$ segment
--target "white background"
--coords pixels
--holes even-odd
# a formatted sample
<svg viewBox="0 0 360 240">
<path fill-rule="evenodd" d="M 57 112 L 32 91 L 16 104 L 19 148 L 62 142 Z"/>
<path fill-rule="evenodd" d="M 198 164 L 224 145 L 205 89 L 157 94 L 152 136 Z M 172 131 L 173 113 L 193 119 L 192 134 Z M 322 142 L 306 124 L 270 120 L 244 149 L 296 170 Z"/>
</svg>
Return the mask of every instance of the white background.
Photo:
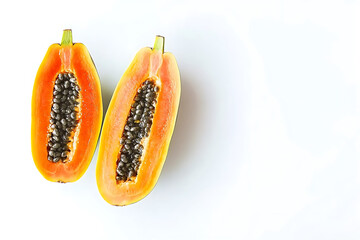
<svg viewBox="0 0 360 240">
<path fill-rule="evenodd" d="M 0 239 L 181 239 L 360 239 L 360 1 L 164 1 L 42 1 L 0 1 L 1 128 L 0 203 Z M 156 33 L 166 36 L 165 50 L 173 53 L 177 59 L 181 74 L 182 94 L 178 119 L 166 162 L 158 182 L 151 194 L 138 203 L 124 207 L 112 207 L 103 200 L 97 190 L 95 178 L 96 152 L 86 173 L 77 183 L 59 184 L 46 181 L 35 168 L 30 150 L 31 95 L 35 75 L 49 45 L 60 41 L 64 28 L 72 28 L 74 41 L 84 43 L 92 55 L 100 75 L 105 111 L 115 86 L 136 53 L 141 47 L 152 46 Z"/>
</svg>

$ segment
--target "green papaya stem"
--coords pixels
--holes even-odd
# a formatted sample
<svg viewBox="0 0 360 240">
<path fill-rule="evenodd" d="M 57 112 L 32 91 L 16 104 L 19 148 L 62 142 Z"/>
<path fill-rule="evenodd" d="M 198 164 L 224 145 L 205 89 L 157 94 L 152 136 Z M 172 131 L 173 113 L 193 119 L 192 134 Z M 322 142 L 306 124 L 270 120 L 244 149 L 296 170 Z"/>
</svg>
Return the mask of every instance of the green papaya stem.
<svg viewBox="0 0 360 240">
<path fill-rule="evenodd" d="M 70 29 L 65 29 L 63 32 L 62 40 L 61 42 L 61 46 L 68 46 L 73 45 L 72 34 L 72 30 Z"/>
<path fill-rule="evenodd" d="M 162 55 L 164 52 L 164 40 L 165 38 L 163 36 L 157 35 L 155 39 L 154 47 L 153 50 L 156 51 L 161 51 Z"/>
</svg>

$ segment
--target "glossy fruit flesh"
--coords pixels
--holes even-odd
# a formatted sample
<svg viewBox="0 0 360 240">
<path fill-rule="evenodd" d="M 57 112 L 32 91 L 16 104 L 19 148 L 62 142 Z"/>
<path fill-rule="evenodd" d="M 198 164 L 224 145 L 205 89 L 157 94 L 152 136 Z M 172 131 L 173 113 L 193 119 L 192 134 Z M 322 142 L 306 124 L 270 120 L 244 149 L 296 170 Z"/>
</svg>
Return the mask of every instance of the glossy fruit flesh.
<svg viewBox="0 0 360 240">
<path fill-rule="evenodd" d="M 31 137 L 31 145 L 34 162 L 38 170 L 47 180 L 57 182 L 72 182 L 78 180 L 85 172 L 89 165 L 96 146 L 102 120 L 102 101 L 99 77 L 91 57 L 85 46 L 80 43 L 73 44 L 71 30 L 65 30 L 61 44 L 54 44 L 50 46 L 40 66 L 35 79 L 32 98 Z"/>
<path fill-rule="evenodd" d="M 101 195 L 107 202 L 113 205 L 127 205 L 138 201 L 146 196 L 154 187 L 160 174 L 165 161 L 169 145 L 175 124 L 180 97 L 180 77 L 175 58 L 172 54 L 163 52 L 164 37 L 157 36 L 155 42 L 154 49 L 144 48 L 139 51 L 119 82 L 114 92 L 105 118 L 100 141 L 99 153 L 96 170 L 97 184 Z M 142 117 L 139 112 L 138 122 L 139 126 L 135 125 L 137 120 L 131 118 L 131 111 L 135 112 L 134 118 L 136 115 L 136 106 L 133 104 L 139 104 L 135 100 L 147 80 L 151 83 L 149 89 L 154 89 L 156 102 L 151 106 L 155 108 L 152 118 L 152 122 L 149 126 L 141 126 L 145 129 L 140 130 L 140 126 Z M 120 168 L 121 160 L 120 152 L 125 151 L 127 136 L 132 135 L 131 127 L 139 127 L 139 129 L 133 129 L 142 135 L 137 139 L 141 143 L 138 147 L 142 149 L 138 164 L 136 160 L 132 168 L 137 172 L 132 174 L 129 179 L 129 173 Z M 128 141 L 130 150 L 137 148 L 137 141 L 133 142 Z M 120 177 L 120 170 L 122 170 L 125 177 Z M 129 122 L 133 122 L 133 126 L 129 126 Z M 129 158 L 127 155 L 124 165 Z M 147 101 L 139 100 L 145 104 Z M 140 110 L 144 112 L 146 108 Z"/>
</svg>

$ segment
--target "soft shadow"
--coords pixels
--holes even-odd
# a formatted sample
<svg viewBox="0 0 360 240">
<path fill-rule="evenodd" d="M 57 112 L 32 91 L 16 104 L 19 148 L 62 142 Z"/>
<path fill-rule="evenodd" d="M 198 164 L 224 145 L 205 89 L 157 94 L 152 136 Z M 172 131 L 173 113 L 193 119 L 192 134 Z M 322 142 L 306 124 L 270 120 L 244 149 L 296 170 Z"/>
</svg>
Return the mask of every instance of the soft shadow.
<svg viewBox="0 0 360 240">
<path fill-rule="evenodd" d="M 168 153 L 166 162 L 165 162 L 163 171 L 166 175 L 170 176 L 172 172 L 177 170 L 181 165 L 186 165 L 185 162 L 190 160 L 190 153 L 197 147 L 193 144 L 197 142 L 196 137 L 198 134 L 196 132 L 199 127 L 201 123 L 201 117 L 198 111 L 201 100 L 201 95 L 195 92 L 196 88 L 193 79 L 191 79 L 189 75 L 183 74 L 181 76 L 181 93 L 180 104 L 179 108 L 175 127 Z"/>
<path fill-rule="evenodd" d="M 112 81 L 108 81 L 102 80 L 103 82 L 101 90 L 102 94 L 103 104 L 103 118 L 104 118 L 108 108 L 111 98 L 116 87 L 117 82 Z"/>
</svg>

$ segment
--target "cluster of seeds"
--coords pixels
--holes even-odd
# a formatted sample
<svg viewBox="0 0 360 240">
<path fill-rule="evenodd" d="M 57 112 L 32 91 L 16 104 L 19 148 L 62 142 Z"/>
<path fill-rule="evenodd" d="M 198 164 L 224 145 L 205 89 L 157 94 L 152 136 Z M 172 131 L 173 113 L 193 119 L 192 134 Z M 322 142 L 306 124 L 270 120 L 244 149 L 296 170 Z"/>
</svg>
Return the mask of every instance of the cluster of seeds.
<svg viewBox="0 0 360 240">
<path fill-rule="evenodd" d="M 55 84 L 53 92 L 53 100 L 50 115 L 50 130 L 48 135 L 49 139 L 47 148 L 48 152 L 48 160 L 55 163 L 60 161 L 65 162 L 69 152 L 68 144 L 71 140 L 70 137 L 77 125 L 77 108 L 80 88 L 73 73 L 60 73 L 55 81 Z"/>
<path fill-rule="evenodd" d="M 120 144 L 122 145 L 117 163 L 117 171 L 116 180 L 121 181 L 126 181 L 133 177 L 137 176 L 137 174 L 140 164 L 140 159 L 144 148 L 142 144 L 142 140 L 150 135 L 149 134 L 156 105 L 157 93 L 160 89 L 153 81 L 146 80 L 138 90 L 136 95 L 126 122 Z"/>
</svg>

